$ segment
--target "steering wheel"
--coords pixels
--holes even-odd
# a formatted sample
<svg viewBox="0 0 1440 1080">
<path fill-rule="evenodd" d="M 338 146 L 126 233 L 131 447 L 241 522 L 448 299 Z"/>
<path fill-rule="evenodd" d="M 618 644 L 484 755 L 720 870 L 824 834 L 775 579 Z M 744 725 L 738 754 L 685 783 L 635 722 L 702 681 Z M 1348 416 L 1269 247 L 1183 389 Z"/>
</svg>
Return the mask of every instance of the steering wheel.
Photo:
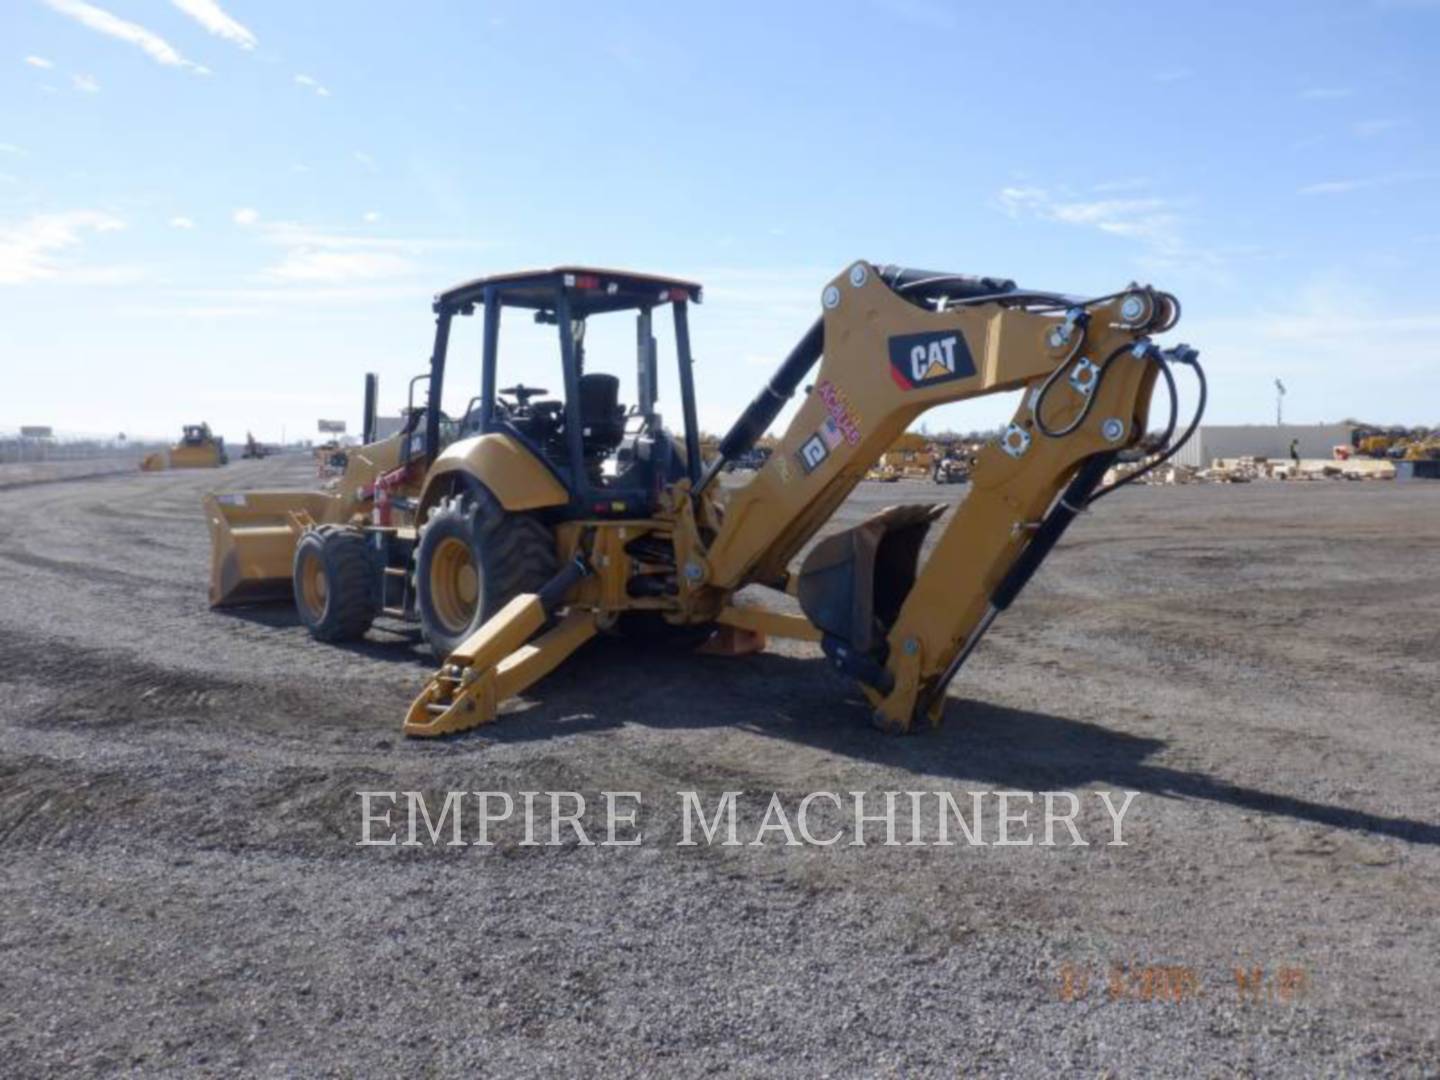
<svg viewBox="0 0 1440 1080">
<path fill-rule="evenodd" d="M 520 408 L 524 409 L 532 398 L 547 396 L 549 391 L 542 388 L 527 387 L 522 384 L 516 384 L 515 386 L 500 389 L 497 393 L 515 398 Z"/>
</svg>

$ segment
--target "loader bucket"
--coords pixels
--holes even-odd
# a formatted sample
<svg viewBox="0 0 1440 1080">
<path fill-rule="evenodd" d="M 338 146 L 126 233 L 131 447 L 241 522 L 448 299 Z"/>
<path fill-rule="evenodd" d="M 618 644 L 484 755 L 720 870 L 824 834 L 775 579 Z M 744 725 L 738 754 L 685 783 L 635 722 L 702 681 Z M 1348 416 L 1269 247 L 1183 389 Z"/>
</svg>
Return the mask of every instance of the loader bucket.
<svg viewBox="0 0 1440 1080">
<path fill-rule="evenodd" d="M 250 492 L 205 496 L 203 505 L 212 540 L 212 566 L 209 593 L 211 607 L 232 606 L 292 597 L 292 566 L 295 548 L 307 520 L 320 524 L 337 519 L 341 500 L 324 492 L 280 491 L 276 492 Z"/>
<path fill-rule="evenodd" d="M 222 463 L 219 448 L 214 443 L 195 446 L 180 444 L 169 451 L 169 465 L 171 469 L 198 468 L 210 468 L 219 467 Z"/>
<path fill-rule="evenodd" d="M 896 618 L 915 581 L 918 555 L 929 526 L 944 511 L 943 505 L 913 505 L 888 508 L 852 528 L 818 542 L 803 562 L 797 587 L 798 601 L 810 621 L 827 636 L 843 641 L 860 654 L 873 655 Z"/>
</svg>

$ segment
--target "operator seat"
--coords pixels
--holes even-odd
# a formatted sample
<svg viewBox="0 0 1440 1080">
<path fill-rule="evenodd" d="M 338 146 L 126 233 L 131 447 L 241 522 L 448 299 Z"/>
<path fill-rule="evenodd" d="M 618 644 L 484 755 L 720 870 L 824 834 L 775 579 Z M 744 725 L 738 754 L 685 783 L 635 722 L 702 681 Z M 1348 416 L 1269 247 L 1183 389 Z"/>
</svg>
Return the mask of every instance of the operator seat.
<svg viewBox="0 0 1440 1080">
<path fill-rule="evenodd" d="M 579 378 L 579 410 L 584 450 L 587 456 L 594 454 L 608 455 L 618 447 L 624 436 L 624 409 L 618 401 L 620 379 L 616 376 L 604 373 L 586 373 Z"/>
</svg>

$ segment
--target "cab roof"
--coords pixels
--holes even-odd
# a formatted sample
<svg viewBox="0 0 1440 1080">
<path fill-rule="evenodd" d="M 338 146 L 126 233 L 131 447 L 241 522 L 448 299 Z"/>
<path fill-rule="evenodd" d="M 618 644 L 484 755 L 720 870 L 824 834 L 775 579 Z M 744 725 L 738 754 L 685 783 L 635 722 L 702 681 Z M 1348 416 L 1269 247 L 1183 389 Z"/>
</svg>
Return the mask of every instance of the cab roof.
<svg viewBox="0 0 1440 1080">
<path fill-rule="evenodd" d="M 494 286 L 501 305 L 538 310 L 553 310 L 557 289 L 565 288 L 572 313 L 579 318 L 590 314 L 649 307 L 677 301 L 702 302 L 702 288 L 700 284 L 675 278 L 610 269 L 572 266 L 563 266 L 550 269 L 521 271 L 480 278 L 462 283 L 436 295 L 434 305 L 436 310 L 461 308 L 482 302 L 486 288 Z"/>
</svg>

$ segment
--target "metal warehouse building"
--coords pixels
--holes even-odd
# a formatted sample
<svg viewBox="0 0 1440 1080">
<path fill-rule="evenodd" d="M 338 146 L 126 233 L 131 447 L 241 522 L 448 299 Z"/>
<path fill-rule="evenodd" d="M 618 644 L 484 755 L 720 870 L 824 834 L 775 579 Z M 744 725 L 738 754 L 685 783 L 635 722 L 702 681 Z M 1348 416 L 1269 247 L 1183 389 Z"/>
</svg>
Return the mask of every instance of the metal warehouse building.
<svg viewBox="0 0 1440 1080">
<path fill-rule="evenodd" d="M 1291 440 L 1299 439 L 1298 452 L 1303 459 L 1330 459 L 1336 445 L 1349 445 L 1353 428 L 1346 424 L 1320 425 L 1271 425 L 1228 426 L 1202 425 L 1191 440 L 1179 452 L 1174 460 L 1178 463 L 1196 467 L 1208 467 L 1216 458 L 1234 458 L 1246 456 L 1282 459 L 1289 457 Z"/>
</svg>

